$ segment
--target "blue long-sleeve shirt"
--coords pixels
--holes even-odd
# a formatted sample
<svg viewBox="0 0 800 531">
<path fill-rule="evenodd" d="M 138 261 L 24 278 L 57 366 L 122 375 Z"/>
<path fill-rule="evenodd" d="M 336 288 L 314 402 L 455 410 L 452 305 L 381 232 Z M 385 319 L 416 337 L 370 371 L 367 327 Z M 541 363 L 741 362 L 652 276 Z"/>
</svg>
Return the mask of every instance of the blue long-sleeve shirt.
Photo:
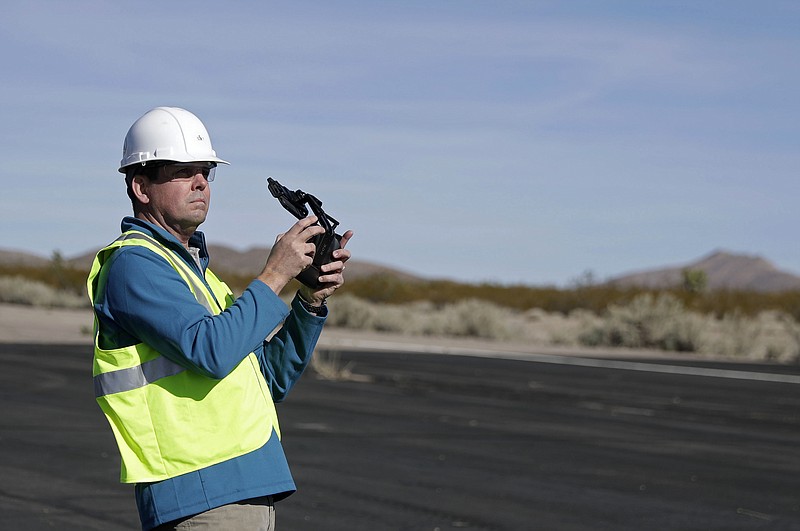
<svg viewBox="0 0 800 531">
<path fill-rule="evenodd" d="M 157 349 L 162 355 L 187 368 L 213 378 L 225 378 L 251 351 L 255 354 L 275 402 L 282 401 L 308 364 L 325 320 L 304 310 L 296 297 L 289 309 L 271 289 L 255 279 L 228 309 L 217 315 L 212 315 L 196 299 L 175 269 L 156 254 L 139 245 L 119 248 L 108 261 L 105 289 L 96 295 L 94 308 L 100 325 L 99 343 L 102 348 L 117 348 L 144 342 Z M 278 500 L 292 493 L 295 488 L 279 438 L 274 434 L 264 446 L 248 454 L 198 471 L 155 483 L 136 485 L 136 498 L 143 529 L 229 503 L 259 496 L 272 495 Z M 177 239 L 161 228 L 135 218 L 124 218 L 121 231 L 137 230 L 157 239 L 178 255 L 203 278 L 209 259 L 203 233 L 196 232 L 189 245 L 199 249 L 199 265 Z M 264 339 L 280 326 L 269 342 Z"/>
</svg>

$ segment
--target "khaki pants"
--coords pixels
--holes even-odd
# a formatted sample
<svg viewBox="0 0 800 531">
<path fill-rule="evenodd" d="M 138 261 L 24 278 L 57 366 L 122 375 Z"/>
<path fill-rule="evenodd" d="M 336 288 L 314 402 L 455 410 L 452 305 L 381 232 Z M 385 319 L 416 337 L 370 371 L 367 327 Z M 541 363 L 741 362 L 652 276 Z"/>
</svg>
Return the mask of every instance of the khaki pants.
<svg viewBox="0 0 800 531">
<path fill-rule="evenodd" d="M 272 496 L 251 499 L 218 507 L 197 515 L 167 523 L 157 527 L 154 531 L 165 531 L 172 530 L 179 531 L 198 530 L 231 531 L 275 531 L 275 515 Z"/>
</svg>

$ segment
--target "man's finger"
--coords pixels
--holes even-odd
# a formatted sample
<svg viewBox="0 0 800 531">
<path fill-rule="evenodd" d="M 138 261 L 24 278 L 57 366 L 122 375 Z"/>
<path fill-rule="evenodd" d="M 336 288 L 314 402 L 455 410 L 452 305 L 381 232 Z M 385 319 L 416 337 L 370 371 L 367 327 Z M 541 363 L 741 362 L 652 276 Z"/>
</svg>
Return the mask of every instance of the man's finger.
<svg viewBox="0 0 800 531">
<path fill-rule="evenodd" d="M 299 220 L 291 227 L 287 233 L 299 233 L 316 223 L 318 218 L 315 216 L 311 216 Z"/>
<path fill-rule="evenodd" d="M 340 247 L 343 249 L 355 233 L 351 230 L 349 230 L 345 232 L 340 241 Z"/>
</svg>

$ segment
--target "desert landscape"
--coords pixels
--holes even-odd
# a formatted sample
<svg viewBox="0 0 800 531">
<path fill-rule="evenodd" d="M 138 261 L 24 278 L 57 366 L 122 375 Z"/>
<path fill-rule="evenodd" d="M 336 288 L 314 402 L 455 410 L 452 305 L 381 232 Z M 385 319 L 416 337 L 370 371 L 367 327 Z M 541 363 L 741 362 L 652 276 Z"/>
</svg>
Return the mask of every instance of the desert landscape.
<svg viewBox="0 0 800 531">
<path fill-rule="evenodd" d="M 322 342 L 353 347 L 360 341 L 416 344 L 418 349 L 489 348 L 516 351 L 593 352 L 677 357 L 794 364 L 800 359 L 800 325 L 794 311 L 798 306 L 800 276 L 780 270 L 762 257 L 718 251 L 687 263 L 621 275 L 608 280 L 584 279 L 567 288 L 473 285 L 426 278 L 355 259 L 348 267 L 349 280 L 344 290 L 329 302 L 332 310 Z M 82 283 L 93 253 L 67 258 L 56 255 L 50 259 L 23 252 L 0 249 L 0 341 L 91 342 L 92 318 Z M 243 289 L 269 249 L 236 250 L 213 245 L 216 269 L 236 289 Z"/>
<path fill-rule="evenodd" d="M 626 304 L 612 305 L 605 312 L 521 310 L 470 298 L 440 305 L 429 301 L 379 304 L 347 293 L 330 299 L 331 314 L 310 367 L 285 403 L 279 405 L 284 444 L 299 490 L 278 506 L 279 524 L 295 530 L 453 529 L 516 531 L 535 521 L 544 528 L 570 531 L 721 528 L 732 529 L 793 529 L 800 519 L 796 495 L 800 466 L 795 455 L 799 400 L 798 330 L 792 317 L 775 311 L 718 318 L 688 310 L 675 295 L 645 291 Z M 0 511 L 7 526 L 29 529 L 136 530 L 138 519 L 129 486 L 116 483 L 119 460 L 112 436 L 91 395 L 92 314 L 84 297 L 19 277 L 6 277 L 0 288 L 7 301 L 0 304 L 0 381 L 6 397 L 0 431 L 0 474 L 16 486 L 13 495 L 0 493 Z M 587 334 L 626 335 L 627 346 L 612 346 L 610 338 L 587 341 Z M 643 347 L 643 334 L 661 348 Z M 680 350 L 681 341 L 692 342 L 693 350 Z"/>
</svg>

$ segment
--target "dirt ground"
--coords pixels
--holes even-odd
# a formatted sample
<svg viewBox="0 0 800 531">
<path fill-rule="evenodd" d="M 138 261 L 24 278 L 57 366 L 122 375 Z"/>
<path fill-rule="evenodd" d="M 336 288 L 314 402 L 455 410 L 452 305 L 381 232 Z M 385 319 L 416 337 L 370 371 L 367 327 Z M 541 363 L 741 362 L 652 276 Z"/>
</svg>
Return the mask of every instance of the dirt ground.
<svg viewBox="0 0 800 531">
<path fill-rule="evenodd" d="M 91 310 L 48 309 L 16 304 L 0 303 L 0 342 L 7 343 L 23 343 L 68 344 L 91 343 L 91 332 L 93 321 Z"/>
</svg>

